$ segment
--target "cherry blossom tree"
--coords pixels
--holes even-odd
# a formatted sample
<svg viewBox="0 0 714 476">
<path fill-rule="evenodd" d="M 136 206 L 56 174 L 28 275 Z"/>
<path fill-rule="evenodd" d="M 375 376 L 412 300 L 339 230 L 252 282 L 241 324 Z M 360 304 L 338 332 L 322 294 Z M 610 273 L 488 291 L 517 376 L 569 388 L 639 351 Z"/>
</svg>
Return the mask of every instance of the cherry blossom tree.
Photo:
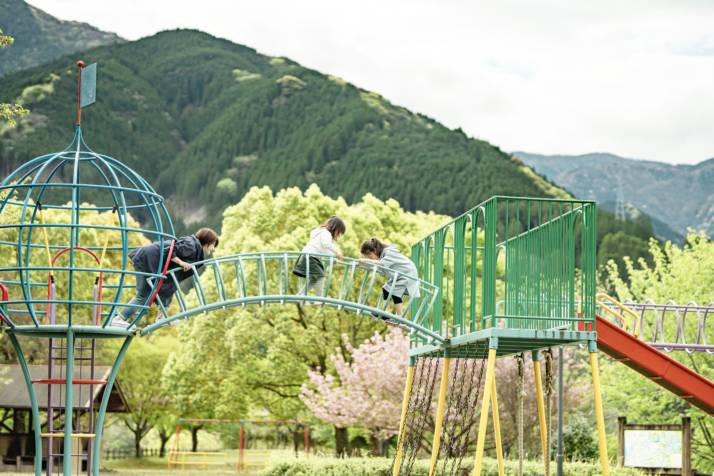
<svg viewBox="0 0 714 476">
<path fill-rule="evenodd" d="M 310 384 L 303 385 L 301 395 L 302 400 L 315 416 L 340 428 L 352 426 L 361 426 L 369 429 L 372 442 L 372 453 L 382 454 L 382 443 L 387 439 L 397 434 L 400 416 L 405 379 L 408 363 L 408 339 L 399 329 L 393 329 L 384 335 L 376 334 L 355 348 L 351 345 L 348 338 L 344 335 L 344 342 L 349 360 L 339 350 L 331 359 L 337 375 L 323 374 L 318 371 L 309 371 Z"/>
</svg>

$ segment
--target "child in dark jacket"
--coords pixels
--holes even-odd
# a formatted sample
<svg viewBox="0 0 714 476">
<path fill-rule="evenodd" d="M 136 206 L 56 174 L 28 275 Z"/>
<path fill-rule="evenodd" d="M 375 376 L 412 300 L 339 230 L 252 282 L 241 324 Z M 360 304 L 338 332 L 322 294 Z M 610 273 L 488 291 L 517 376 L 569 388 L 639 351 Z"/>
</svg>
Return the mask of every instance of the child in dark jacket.
<svg viewBox="0 0 714 476">
<path fill-rule="evenodd" d="M 184 236 L 175 241 L 171 262 L 182 268 L 174 273 L 179 283 L 193 274 L 193 263 L 203 261 L 204 257 L 210 255 L 219 243 L 219 238 L 216 232 L 209 228 L 201 228 L 194 235 Z M 158 242 L 136 249 L 129 255 L 137 272 L 151 274 L 162 272 L 158 268 L 163 252 L 163 260 L 167 260 L 171 245 L 171 241 L 164 241 L 163 250 Z M 145 305 L 150 297 L 153 288 L 147 280 L 147 275 L 136 275 L 136 294 L 128 304 L 140 306 Z M 129 326 L 131 320 L 140 308 L 131 306 L 123 308 L 111 321 L 112 326 L 125 328 Z M 165 307 L 168 307 L 174 294 L 177 290 L 173 279 L 165 279 L 157 296 Z"/>
</svg>

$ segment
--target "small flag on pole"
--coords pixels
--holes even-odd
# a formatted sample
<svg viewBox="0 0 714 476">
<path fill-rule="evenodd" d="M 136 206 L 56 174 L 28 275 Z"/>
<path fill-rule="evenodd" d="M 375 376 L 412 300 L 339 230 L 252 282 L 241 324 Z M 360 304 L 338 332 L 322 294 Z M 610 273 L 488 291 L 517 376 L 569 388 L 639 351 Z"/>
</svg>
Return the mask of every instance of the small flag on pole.
<svg viewBox="0 0 714 476">
<path fill-rule="evenodd" d="M 80 104 L 80 108 L 88 106 L 92 104 L 96 101 L 96 88 L 97 64 L 94 63 L 81 69 L 81 81 Z"/>
</svg>

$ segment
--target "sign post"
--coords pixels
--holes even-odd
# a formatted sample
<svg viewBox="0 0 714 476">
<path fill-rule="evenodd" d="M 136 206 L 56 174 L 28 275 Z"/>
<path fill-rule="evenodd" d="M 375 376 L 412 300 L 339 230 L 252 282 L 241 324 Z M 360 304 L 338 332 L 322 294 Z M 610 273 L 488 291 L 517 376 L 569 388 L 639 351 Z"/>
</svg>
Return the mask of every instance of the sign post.
<svg viewBox="0 0 714 476">
<path fill-rule="evenodd" d="M 687 476 L 691 476 L 692 472 L 691 459 L 691 445 L 692 437 L 691 418 L 683 415 L 681 424 L 643 424 L 627 423 L 626 417 L 620 416 L 618 420 L 618 445 L 617 458 L 618 466 L 622 466 L 645 469 L 655 471 L 659 474 L 673 474 Z"/>
</svg>

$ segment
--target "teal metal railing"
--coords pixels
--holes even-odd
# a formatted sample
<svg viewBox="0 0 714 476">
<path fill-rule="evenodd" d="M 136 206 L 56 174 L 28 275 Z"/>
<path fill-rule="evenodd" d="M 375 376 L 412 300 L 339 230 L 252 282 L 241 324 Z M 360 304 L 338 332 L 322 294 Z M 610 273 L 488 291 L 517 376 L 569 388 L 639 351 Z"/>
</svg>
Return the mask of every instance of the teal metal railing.
<svg viewBox="0 0 714 476">
<path fill-rule="evenodd" d="M 193 274 L 180 284 L 175 274 L 181 269 L 171 269 L 164 278 L 176 285 L 175 305 L 165 307 L 161 300 L 155 301 L 166 318 L 142 328 L 142 335 L 148 334 L 175 321 L 213 310 L 238 306 L 295 303 L 302 304 L 308 303 L 331 307 L 370 317 L 388 319 L 394 324 L 401 325 L 413 334 L 420 334 L 426 341 L 443 342 L 443 337 L 423 324 L 434 306 L 440 291 L 430 283 L 413 276 L 392 272 L 378 265 L 349 258 L 339 259 L 333 256 L 289 251 L 273 251 L 248 253 L 212 258 L 195 264 Z M 324 270 L 322 290 L 311 289 L 306 285 L 310 278 L 311 266 L 306 267 L 306 275 L 303 279 L 292 272 L 299 258 L 306 259 L 317 258 L 322 262 Z M 405 305 L 401 314 L 397 314 L 391 302 L 391 284 L 403 278 L 413 280 L 419 291 L 419 296 L 404 297 Z M 383 289 L 389 291 L 385 299 Z"/>
<path fill-rule="evenodd" d="M 412 247 L 412 257 L 418 267 L 422 279 L 441 289 L 434 307 L 424 323 L 433 331 L 447 338 L 471 333 L 482 329 L 499 327 L 513 329 L 582 329 L 581 321 L 595 324 L 596 247 L 596 204 L 590 201 L 496 196 L 463 214 L 424 238 Z"/>
</svg>

